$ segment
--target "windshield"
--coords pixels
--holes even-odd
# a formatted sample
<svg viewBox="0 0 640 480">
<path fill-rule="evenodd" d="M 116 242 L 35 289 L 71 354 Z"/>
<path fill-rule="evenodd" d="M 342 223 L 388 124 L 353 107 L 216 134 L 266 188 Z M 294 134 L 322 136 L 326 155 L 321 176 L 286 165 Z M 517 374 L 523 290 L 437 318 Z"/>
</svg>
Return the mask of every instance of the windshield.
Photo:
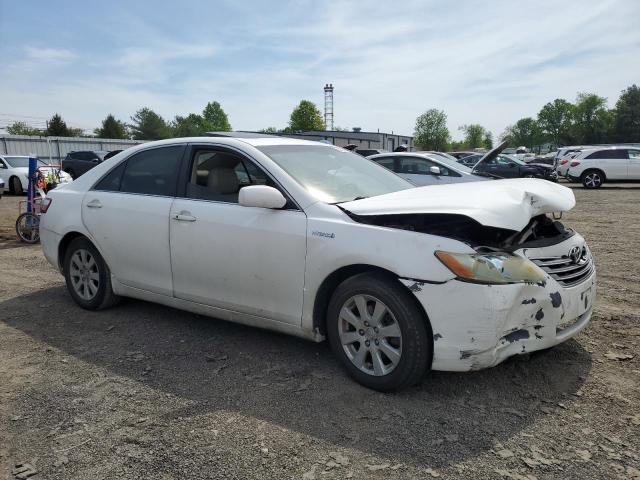
<svg viewBox="0 0 640 480">
<path fill-rule="evenodd" d="M 13 156 L 6 156 L 3 157 L 8 164 L 11 168 L 28 168 L 29 164 L 29 157 Z M 37 162 L 38 166 L 47 165 L 38 158 Z"/>
<path fill-rule="evenodd" d="M 338 203 L 385 194 L 415 187 L 413 185 L 382 166 L 361 156 L 338 147 L 318 145 L 275 145 L 255 147 L 269 157 L 299 183 L 318 199 L 330 203 Z"/>
</svg>

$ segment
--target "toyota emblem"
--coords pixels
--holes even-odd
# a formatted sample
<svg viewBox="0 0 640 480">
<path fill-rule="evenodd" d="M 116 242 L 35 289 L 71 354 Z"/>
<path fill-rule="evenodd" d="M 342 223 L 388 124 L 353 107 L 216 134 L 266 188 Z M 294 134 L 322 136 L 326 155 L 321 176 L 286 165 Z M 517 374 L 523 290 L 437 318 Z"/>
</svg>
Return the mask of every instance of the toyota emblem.
<svg viewBox="0 0 640 480">
<path fill-rule="evenodd" d="M 574 263 L 578 263 L 582 255 L 582 248 L 579 246 L 575 246 L 570 249 L 570 250 L 568 255 L 572 262 Z"/>
</svg>

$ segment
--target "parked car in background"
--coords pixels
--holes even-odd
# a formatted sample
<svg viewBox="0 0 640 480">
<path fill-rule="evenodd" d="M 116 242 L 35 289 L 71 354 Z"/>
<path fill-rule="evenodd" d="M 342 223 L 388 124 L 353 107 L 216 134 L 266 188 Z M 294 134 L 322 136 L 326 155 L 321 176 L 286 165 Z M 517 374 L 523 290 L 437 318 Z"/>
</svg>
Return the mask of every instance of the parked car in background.
<svg viewBox="0 0 640 480">
<path fill-rule="evenodd" d="M 592 148 L 583 150 L 575 155 L 568 163 L 567 177 L 572 181 L 581 182 L 585 188 L 598 188 L 605 182 L 628 181 L 640 181 L 640 148 L 634 148 L 613 146 L 605 148 Z"/>
<path fill-rule="evenodd" d="M 3 192 L 4 194 L 5 184 L 4 180 L 1 176 L 0 178 L 0 197 L 1 199 Z"/>
<path fill-rule="evenodd" d="M 539 155 L 535 156 L 535 155 L 531 158 L 525 158 L 524 162 L 531 164 L 536 164 L 549 165 L 555 167 L 555 156 L 556 156 L 555 152 L 551 152 L 543 155 Z"/>
<path fill-rule="evenodd" d="M 95 150 L 97 151 L 73 151 L 68 153 L 62 163 L 63 170 L 69 174 L 74 179 L 79 177 L 102 162 L 109 151 Z"/>
<path fill-rule="evenodd" d="M 456 159 L 460 159 L 471 155 L 475 155 L 479 153 L 478 152 L 472 151 L 456 151 L 454 152 L 446 152 L 450 155 L 456 158 Z"/>
<path fill-rule="evenodd" d="M 17 195 L 27 191 L 28 185 L 29 161 L 29 156 L 0 155 L 0 175 L 4 178 L 7 183 L 9 191 L 12 195 Z M 49 170 L 59 170 L 59 166 L 49 165 L 38 158 L 37 163 L 38 168 L 44 171 Z M 72 178 L 64 172 L 59 172 L 60 179 L 60 183 L 67 183 L 72 181 Z"/>
<path fill-rule="evenodd" d="M 471 169 L 445 157 L 436 154 L 424 152 L 395 152 L 366 157 L 387 168 L 417 186 L 434 185 L 453 183 L 481 181 L 487 180 L 487 177 L 472 174 Z"/>
<path fill-rule="evenodd" d="M 516 179 L 418 188 L 374 162 L 338 147 L 296 139 L 246 136 L 242 138 L 187 138 L 150 142 L 129 149 L 97 166 L 66 187 L 48 192 L 46 209 L 39 226 L 44 257 L 63 273 L 70 297 L 82 308 L 95 310 L 112 306 L 123 295 L 227 320 L 270 329 L 316 341 L 328 340 L 336 356 L 355 380 L 375 390 L 395 390 L 421 381 L 428 370 L 468 371 L 496 365 L 511 356 L 547 348 L 568 340 L 586 327 L 592 314 L 597 274 L 585 239 L 549 216 L 575 207 L 572 189 L 534 179 Z"/>
<path fill-rule="evenodd" d="M 483 155 L 478 154 L 458 160 L 466 165 L 473 163 L 473 172 L 486 173 L 499 178 L 538 178 L 553 181 L 557 181 L 557 175 L 553 167 L 549 165 L 528 164 L 516 158 L 507 155 L 501 154 L 484 162 L 479 162 Z"/>
<path fill-rule="evenodd" d="M 569 147 L 562 147 L 557 150 L 555 157 L 555 165 L 557 172 L 560 177 L 566 177 L 567 172 L 569 167 L 568 164 L 571 158 L 581 151 L 585 147 L 581 146 L 571 146 Z"/>
<path fill-rule="evenodd" d="M 373 155 L 381 154 L 386 153 L 389 151 L 384 149 L 364 148 L 356 148 L 355 152 L 365 157 L 367 157 Z"/>
</svg>

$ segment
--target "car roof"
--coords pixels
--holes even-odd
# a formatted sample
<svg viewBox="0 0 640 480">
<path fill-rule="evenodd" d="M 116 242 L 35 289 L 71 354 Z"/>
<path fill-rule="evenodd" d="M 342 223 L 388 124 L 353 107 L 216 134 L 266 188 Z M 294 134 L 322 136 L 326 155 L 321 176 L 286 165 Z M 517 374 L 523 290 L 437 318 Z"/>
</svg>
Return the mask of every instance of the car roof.
<svg viewBox="0 0 640 480">
<path fill-rule="evenodd" d="M 623 146 L 607 146 L 605 147 L 592 147 L 586 148 L 581 150 L 581 153 L 585 154 L 590 153 L 597 151 L 613 150 L 626 149 L 633 148 L 635 147 Z"/>
<path fill-rule="evenodd" d="M 229 135 L 222 135 L 218 136 L 188 137 L 172 138 L 143 143 L 134 147 L 135 151 L 143 150 L 147 148 L 151 148 L 156 146 L 187 143 L 204 143 L 233 145 L 234 143 L 239 142 L 256 147 L 262 146 L 285 145 L 304 145 L 323 146 L 329 148 L 341 148 L 330 144 L 326 144 L 321 142 L 269 135 L 263 135 L 255 137 L 237 137 Z"/>
</svg>

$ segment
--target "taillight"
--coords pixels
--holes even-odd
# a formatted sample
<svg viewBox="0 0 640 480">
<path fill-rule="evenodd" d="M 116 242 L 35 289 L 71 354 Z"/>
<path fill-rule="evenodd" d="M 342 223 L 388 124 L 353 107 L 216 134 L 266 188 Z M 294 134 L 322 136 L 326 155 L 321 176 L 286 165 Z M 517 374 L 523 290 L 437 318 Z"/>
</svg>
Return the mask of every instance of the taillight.
<svg viewBox="0 0 640 480">
<path fill-rule="evenodd" d="M 562 165 L 564 165 L 570 161 L 566 159 L 561 159 L 559 163 Z"/>
<path fill-rule="evenodd" d="M 40 206 L 40 213 L 44 214 L 45 213 L 46 213 L 52 202 L 52 199 L 48 197 L 46 197 L 41 201 Z"/>
<path fill-rule="evenodd" d="M 570 167 L 575 167 L 581 164 L 580 163 L 579 161 L 578 161 L 574 161 L 570 163 Z"/>
</svg>

